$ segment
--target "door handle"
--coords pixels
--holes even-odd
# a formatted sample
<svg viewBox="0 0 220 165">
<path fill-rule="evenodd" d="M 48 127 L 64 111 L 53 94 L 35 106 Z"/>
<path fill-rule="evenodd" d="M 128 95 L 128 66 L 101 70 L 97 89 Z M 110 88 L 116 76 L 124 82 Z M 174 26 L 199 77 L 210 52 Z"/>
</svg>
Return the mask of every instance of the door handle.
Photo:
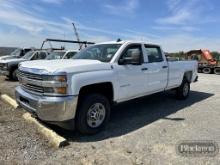
<svg viewBox="0 0 220 165">
<path fill-rule="evenodd" d="M 164 66 L 162 67 L 163 69 L 168 68 L 168 66 Z"/>
<path fill-rule="evenodd" d="M 143 68 L 140 70 L 144 71 L 148 70 L 148 68 Z"/>
</svg>

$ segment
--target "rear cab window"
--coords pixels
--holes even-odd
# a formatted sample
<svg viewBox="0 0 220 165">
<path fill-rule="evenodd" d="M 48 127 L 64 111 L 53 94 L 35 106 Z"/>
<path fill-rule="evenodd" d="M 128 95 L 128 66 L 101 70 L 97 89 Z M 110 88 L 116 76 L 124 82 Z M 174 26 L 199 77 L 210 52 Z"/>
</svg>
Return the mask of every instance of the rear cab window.
<svg viewBox="0 0 220 165">
<path fill-rule="evenodd" d="M 148 57 L 148 61 L 149 63 L 162 62 L 164 61 L 163 56 L 161 50 L 159 46 L 149 45 L 144 45 L 145 51 Z"/>
</svg>

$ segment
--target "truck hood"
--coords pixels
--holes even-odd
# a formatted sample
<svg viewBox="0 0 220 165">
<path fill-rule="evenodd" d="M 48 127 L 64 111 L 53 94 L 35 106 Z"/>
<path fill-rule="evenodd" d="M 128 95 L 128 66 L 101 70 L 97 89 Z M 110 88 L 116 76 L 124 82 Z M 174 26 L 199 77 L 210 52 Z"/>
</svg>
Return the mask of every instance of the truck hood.
<svg viewBox="0 0 220 165">
<path fill-rule="evenodd" d="M 11 55 L 3 55 L 5 56 L 1 56 L 0 59 L 1 60 L 9 57 Z"/>
<path fill-rule="evenodd" d="M 17 63 L 22 62 L 27 60 L 22 58 L 17 59 L 19 58 L 15 58 L 11 59 L 3 59 L 1 60 L 0 58 L 0 63 L 14 63 L 19 62 Z"/>
<path fill-rule="evenodd" d="M 19 56 L 13 55 L 3 55 L 5 56 L 1 56 L 0 59 L 0 60 L 4 60 L 9 59 L 19 58 Z"/>
<path fill-rule="evenodd" d="M 84 72 L 98 70 L 110 70 L 111 68 L 111 67 L 110 63 L 105 63 L 95 60 L 88 60 L 68 59 L 65 59 L 61 60 L 46 60 L 30 61 L 22 62 L 19 68 L 22 70 L 30 72 L 34 70 L 37 70 L 37 72 L 44 73 L 50 73 L 48 74 L 59 72 L 73 73 L 80 72 Z"/>
</svg>

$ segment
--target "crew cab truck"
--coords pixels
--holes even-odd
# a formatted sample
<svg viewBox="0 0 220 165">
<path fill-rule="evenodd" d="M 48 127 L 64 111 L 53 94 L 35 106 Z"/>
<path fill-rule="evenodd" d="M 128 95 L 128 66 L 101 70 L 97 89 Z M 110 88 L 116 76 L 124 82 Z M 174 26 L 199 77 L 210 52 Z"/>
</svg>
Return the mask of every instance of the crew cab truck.
<svg viewBox="0 0 220 165">
<path fill-rule="evenodd" d="M 16 89 L 16 100 L 21 107 L 30 112 L 40 120 L 60 126 L 66 129 L 75 129 L 84 134 L 93 134 L 98 132 L 104 128 L 110 116 L 111 109 L 111 105 L 159 92 L 172 89 L 175 89 L 177 98 L 181 99 L 185 99 L 189 96 L 191 83 L 197 80 L 197 61 L 178 61 L 168 62 L 160 46 L 142 42 L 122 41 L 116 42 L 109 42 L 97 44 L 89 47 L 83 50 L 74 56 L 72 60 L 33 61 L 20 63 L 18 74 L 20 85 Z"/>
<path fill-rule="evenodd" d="M 47 51 L 41 50 L 32 50 L 28 52 L 23 56 L 24 57 L 18 58 L 8 59 L 0 60 L 0 75 L 2 75 L 6 76 L 10 79 L 13 80 L 17 80 L 17 72 L 19 63 L 26 61 L 35 60 L 45 59 L 47 57 L 48 53 Z"/>
<path fill-rule="evenodd" d="M 18 48 L 16 49 L 9 55 L 5 55 L 0 57 L 0 60 L 3 60 L 6 59 L 4 60 L 8 59 L 19 58 L 23 57 L 26 53 L 34 49 L 32 48 L 26 48 L 20 49 L 22 48 Z"/>
</svg>

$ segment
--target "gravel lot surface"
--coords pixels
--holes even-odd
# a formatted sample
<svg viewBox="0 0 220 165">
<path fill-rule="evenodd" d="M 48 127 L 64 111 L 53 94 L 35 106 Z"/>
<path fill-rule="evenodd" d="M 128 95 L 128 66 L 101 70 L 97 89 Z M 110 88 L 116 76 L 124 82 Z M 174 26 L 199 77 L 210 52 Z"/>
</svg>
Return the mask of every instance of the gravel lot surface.
<svg viewBox="0 0 220 165">
<path fill-rule="evenodd" d="M 192 84 L 190 97 L 184 101 L 180 101 L 175 99 L 173 92 L 166 92 L 157 94 L 118 105 L 113 109 L 110 122 L 105 131 L 93 136 L 83 136 L 75 132 L 67 132 L 55 127 L 52 128 L 70 141 L 70 145 L 60 149 L 55 149 L 50 147 L 46 139 L 36 131 L 34 126 L 26 123 L 21 117 L 25 110 L 20 109 L 14 110 L 0 100 L 0 164 L 127 164 L 199 164 L 220 164 L 220 155 L 213 157 L 184 157 L 177 154 L 176 147 L 179 142 L 185 140 L 214 140 L 220 147 L 220 76 L 199 74 L 199 82 Z M 14 95 L 14 87 L 18 84 L 15 82 L 5 81 L 5 77 L 0 77 L 0 92 L 8 94 L 13 97 Z"/>
<path fill-rule="evenodd" d="M 12 97 L 15 97 L 15 93 L 14 90 L 16 86 L 18 86 L 19 83 L 18 82 L 7 80 L 9 79 L 3 76 L 0 76 L 0 93 L 5 94 L 7 94 Z"/>
</svg>

